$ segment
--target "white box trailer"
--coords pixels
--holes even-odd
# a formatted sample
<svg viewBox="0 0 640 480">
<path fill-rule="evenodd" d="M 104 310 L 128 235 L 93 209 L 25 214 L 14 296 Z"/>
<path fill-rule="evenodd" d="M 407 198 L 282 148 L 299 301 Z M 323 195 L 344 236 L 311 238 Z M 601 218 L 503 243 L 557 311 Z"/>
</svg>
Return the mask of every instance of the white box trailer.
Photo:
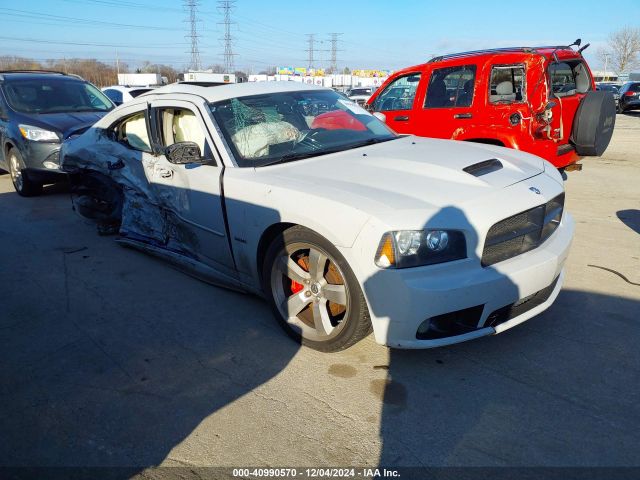
<svg viewBox="0 0 640 480">
<path fill-rule="evenodd" d="M 226 74 L 206 72 L 188 72 L 181 74 L 182 81 L 193 82 L 200 82 L 223 83 L 237 83 L 237 79 L 235 74 Z"/>
<path fill-rule="evenodd" d="M 163 80 L 161 75 L 156 73 L 125 73 L 123 74 L 118 74 L 118 85 L 136 87 L 159 86 L 163 85 Z"/>
</svg>

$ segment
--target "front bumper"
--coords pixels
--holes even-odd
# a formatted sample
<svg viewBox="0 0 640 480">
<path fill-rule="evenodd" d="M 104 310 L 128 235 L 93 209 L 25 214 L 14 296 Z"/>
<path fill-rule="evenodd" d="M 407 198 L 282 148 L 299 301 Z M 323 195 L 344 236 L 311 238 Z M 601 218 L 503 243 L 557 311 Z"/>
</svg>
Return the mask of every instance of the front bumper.
<svg viewBox="0 0 640 480">
<path fill-rule="evenodd" d="M 562 223 L 551 237 L 538 248 L 490 267 L 483 268 L 474 260 L 461 260 L 448 274 L 445 267 L 426 276 L 424 268 L 408 270 L 386 270 L 364 283 L 368 299 L 378 295 L 388 299 L 389 305 L 384 313 L 374 306 L 371 315 L 377 342 L 394 348 L 430 348 L 448 345 L 501 332 L 517 325 L 544 311 L 553 303 L 561 288 L 564 278 L 564 266 L 573 236 L 574 222 L 569 214 L 565 213 Z M 466 309 L 477 312 L 477 323 L 473 329 L 465 333 L 424 340 L 417 338 L 418 329 L 425 320 Z M 532 302 L 532 308 L 512 306 L 520 301 L 546 290 L 543 302 Z M 503 314 L 508 307 L 516 316 Z M 496 317 L 502 315 L 496 326 Z"/>
<path fill-rule="evenodd" d="M 26 141 L 23 147 L 22 156 L 26 166 L 24 172 L 30 180 L 38 183 L 47 184 L 58 183 L 66 181 L 66 173 L 61 170 L 59 166 L 60 162 L 60 144 L 54 143 Z"/>
</svg>

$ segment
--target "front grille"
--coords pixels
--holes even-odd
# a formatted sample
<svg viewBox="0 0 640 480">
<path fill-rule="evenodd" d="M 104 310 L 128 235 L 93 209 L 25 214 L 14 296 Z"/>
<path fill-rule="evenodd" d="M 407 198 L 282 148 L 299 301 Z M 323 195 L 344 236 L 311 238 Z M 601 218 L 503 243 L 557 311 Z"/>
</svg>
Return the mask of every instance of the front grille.
<svg viewBox="0 0 640 480">
<path fill-rule="evenodd" d="M 547 287 L 514 303 L 496 310 L 489 315 L 485 322 L 485 326 L 489 326 L 494 327 L 523 314 L 547 301 L 555 288 L 560 277 L 556 277 L 556 279 Z"/>
<path fill-rule="evenodd" d="M 489 266 L 537 248 L 548 239 L 558 226 L 562 218 L 564 203 L 564 192 L 547 203 L 507 218 L 495 224 L 490 228 L 486 239 L 481 261 L 483 267 Z"/>
</svg>

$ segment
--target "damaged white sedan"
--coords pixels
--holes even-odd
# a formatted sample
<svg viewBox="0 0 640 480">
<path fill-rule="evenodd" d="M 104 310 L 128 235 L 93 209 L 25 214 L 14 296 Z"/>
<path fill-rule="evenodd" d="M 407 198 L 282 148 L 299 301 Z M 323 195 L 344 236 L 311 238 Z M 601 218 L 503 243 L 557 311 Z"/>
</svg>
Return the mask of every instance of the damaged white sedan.
<svg viewBox="0 0 640 480">
<path fill-rule="evenodd" d="M 467 143 L 396 135 L 382 121 L 333 91 L 292 82 L 227 85 L 213 88 L 174 84 L 141 96 L 105 116 L 90 130 L 62 146 L 62 167 L 70 174 L 76 211 L 97 222 L 102 233 L 118 233 L 118 242 L 164 258 L 205 281 L 265 296 L 285 330 L 295 339 L 318 350 L 335 351 L 349 347 L 373 331 L 377 342 L 391 347 L 424 348 L 450 344 L 507 330 L 550 307 L 563 283 L 563 268 L 573 235 L 573 220 L 564 210 L 563 181 L 555 168 L 539 158 L 516 150 Z"/>
</svg>

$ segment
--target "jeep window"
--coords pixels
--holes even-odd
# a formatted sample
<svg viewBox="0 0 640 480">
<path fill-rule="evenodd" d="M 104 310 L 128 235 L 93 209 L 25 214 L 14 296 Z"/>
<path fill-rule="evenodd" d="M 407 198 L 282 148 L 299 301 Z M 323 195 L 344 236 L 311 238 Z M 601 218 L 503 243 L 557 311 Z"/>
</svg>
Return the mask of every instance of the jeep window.
<svg viewBox="0 0 640 480">
<path fill-rule="evenodd" d="M 560 62 L 553 62 L 549 67 L 549 75 L 551 83 L 551 88 L 554 96 L 559 97 L 571 96 L 577 93 L 585 93 L 591 89 L 591 78 L 583 62 L 579 60 L 574 61 Z"/>
<path fill-rule="evenodd" d="M 450 67 L 434 70 L 430 79 L 424 107 L 429 108 L 460 107 L 467 107 L 471 106 L 473 98 L 476 69 L 475 65 Z"/>
<path fill-rule="evenodd" d="M 376 99 L 373 105 L 373 111 L 409 110 L 412 108 L 416 93 L 417 88 L 421 77 L 421 73 L 413 73 L 398 78 L 388 85 L 380 95 Z"/>
<path fill-rule="evenodd" d="M 105 112 L 114 108 L 112 102 L 99 90 L 89 83 L 75 79 L 61 76 L 62 77 L 41 78 L 25 80 L 6 80 L 3 87 L 9 105 L 15 110 L 22 113 L 37 113 L 41 114 L 75 112 L 90 112 L 94 111 Z"/>
<path fill-rule="evenodd" d="M 521 65 L 509 65 L 507 66 L 496 66 L 492 67 L 490 83 L 489 99 L 490 103 L 518 103 L 526 101 L 525 77 L 525 68 Z"/>
<path fill-rule="evenodd" d="M 145 112 L 139 112 L 127 118 L 115 127 L 115 131 L 118 141 L 130 148 L 136 150 L 151 153 L 151 149 Z"/>
</svg>

